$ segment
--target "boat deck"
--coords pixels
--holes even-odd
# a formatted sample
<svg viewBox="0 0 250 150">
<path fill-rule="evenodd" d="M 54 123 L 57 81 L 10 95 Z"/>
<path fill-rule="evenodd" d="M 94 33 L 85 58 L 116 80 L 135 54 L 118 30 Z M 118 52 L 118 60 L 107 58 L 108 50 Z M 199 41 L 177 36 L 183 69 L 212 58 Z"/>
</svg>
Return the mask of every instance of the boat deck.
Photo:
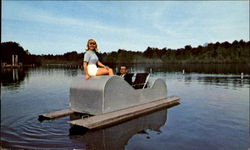
<svg viewBox="0 0 250 150">
<path fill-rule="evenodd" d="M 75 120 L 68 122 L 72 125 L 79 126 L 90 129 L 102 128 L 105 127 L 120 123 L 121 122 L 133 119 L 142 115 L 166 108 L 176 105 L 178 105 L 180 101 L 180 97 L 168 97 L 170 98 L 162 99 L 135 106 L 130 107 L 123 109 L 111 112 L 101 114 L 93 116 L 86 118 Z M 62 110 L 39 115 L 39 119 L 40 121 L 50 119 L 54 119 L 70 115 L 75 113 L 73 110 L 69 109 L 64 109 L 66 110 Z"/>
</svg>

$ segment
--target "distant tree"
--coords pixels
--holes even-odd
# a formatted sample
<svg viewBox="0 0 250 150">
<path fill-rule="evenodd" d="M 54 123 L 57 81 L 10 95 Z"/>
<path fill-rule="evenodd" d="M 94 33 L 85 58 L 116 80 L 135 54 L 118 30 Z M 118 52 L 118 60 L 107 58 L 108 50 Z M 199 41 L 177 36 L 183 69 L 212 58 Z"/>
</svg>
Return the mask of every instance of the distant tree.
<svg viewBox="0 0 250 150">
<path fill-rule="evenodd" d="M 68 52 L 63 55 L 64 59 L 67 60 L 74 60 L 78 59 L 78 55 L 76 51 L 71 51 L 73 52 Z"/>
<path fill-rule="evenodd" d="M 222 47 L 226 48 L 226 49 L 230 47 L 232 45 L 227 41 L 226 41 L 222 43 Z"/>
<path fill-rule="evenodd" d="M 36 60 L 35 56 L 30 54 L 28 50 L 24 50 L 22 46 L 19 43 L 10 41 L 11 42 L 5 42 L 1 43 L 1 62 L 3 62 L 11 64 L 12 62 L 12 55 L 18 55 L 18 61 L 23 63 L 24 64 L 40 64 L 39 60 Z"/>
<path fill-rule="evenodd" d="M 167 49 L 167 47 L 165 47 L 161 50 L 166 51 Z"/>
<path fill-rule="evenodd" d="M 192 48 L 192 46 L 190 45 L 186 45 L 185 48 L 185 50 L 191 50 Z"/>
</svg>

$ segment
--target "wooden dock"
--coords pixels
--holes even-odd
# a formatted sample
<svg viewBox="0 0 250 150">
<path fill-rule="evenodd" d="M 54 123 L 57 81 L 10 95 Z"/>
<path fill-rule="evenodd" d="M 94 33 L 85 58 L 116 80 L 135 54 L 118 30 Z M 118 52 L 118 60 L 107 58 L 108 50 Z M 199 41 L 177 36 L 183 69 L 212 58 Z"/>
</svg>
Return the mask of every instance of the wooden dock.
<svg viewBox="0 0 250 150">
<path fill-rule="evenodd" d="M 48 113 L 39 115 L 39 116 L 38 120 L 42 121 L 43 120 L 47 120 L 54 119 L 70 115 L 74 113 L 74 111 L 70 109 L 64 109 L 66 110 L 62 110 Z"/>
<path fill-rule="evenodd" d="M 83 119 L 74 120 L 69 122 L 69 123 L 73 125 L 80 126 L 90 129 L 102 128 L 105 127 L 109 126 L 128 120 L 133 119 L 144 114 L 148 113 L 165 108 L 166 108 L 179 104 L 180 98 L 178 97 L 171 97 L 169 98 L 163 99 L 147 103 L 140 105 L 135 106 L 120 110 L 112 112 L 102 114 Z"/>
</svg>

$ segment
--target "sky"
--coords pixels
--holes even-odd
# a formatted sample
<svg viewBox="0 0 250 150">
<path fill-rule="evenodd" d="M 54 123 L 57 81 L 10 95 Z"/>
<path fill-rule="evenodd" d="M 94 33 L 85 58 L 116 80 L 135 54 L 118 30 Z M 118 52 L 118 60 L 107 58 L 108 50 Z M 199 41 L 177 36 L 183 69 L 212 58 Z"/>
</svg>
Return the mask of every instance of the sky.
<svg viewBox="0 0 250 150">
<path fill-rule="evenodd" d="M 84 52 L 86 48 L 86 43 L 88 39 L 96 39 L 100 52 L 111 52 L 120 49 L 135 51 L 145 51 L 147 47 L 164 48 L 164 47 L 173 49 L 182 48 L 188 45 L 196 47 L 205 43 L 210 43 L 239 40 L 249 41 L 249 1 L 12 1 L 2 0 L 2 17 L 1 42 L 13 41 L 18 43 L 32 54 L 63 54 L 67 52 L 76 51 L 80 53 Z"/>
</svg>

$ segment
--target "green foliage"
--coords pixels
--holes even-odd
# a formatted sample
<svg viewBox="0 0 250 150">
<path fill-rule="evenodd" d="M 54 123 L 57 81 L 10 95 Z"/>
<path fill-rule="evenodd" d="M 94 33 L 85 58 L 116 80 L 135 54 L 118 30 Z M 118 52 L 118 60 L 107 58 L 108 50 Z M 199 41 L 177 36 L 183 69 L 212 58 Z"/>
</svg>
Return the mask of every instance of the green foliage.
<svg viewBox="0 0 250 150">
<path fill-rule="evenodd" d="M 1 62 L 3 62 L 8 64 L 12 64 L 12 55 L 18 55 L 18 61 L 23 63 L 24 65 L 29 64 L 34 64 L 39 65 L 41 64 L 40 59 L 38 59 L 35 55 L 31 55 L 28 51 L 29 50 L 24 50 L 22 46 L 19 45 L 21 44 L 14 42 L 5 42 L 1 43 Z"/>
<path fill-rule="evenodd" d="M 201 63 L 211 64 L 224 63 L 249 63 L 250 55 L 250 41 L 246 42 L 242 40 L 238 41 L 235 40 L 232 44 L 226 41 L 222 43 L 217 42 L 215 43 L 209 43 L 205 46 L 192 47 L 191 45 L 188 45 L 183 48 L 177 49 L 169 49 L 165 47 L 161 49 L 148 47 L 144 52 L 134 51 L 128 51 L 120 48 L 117 52 L 102 53 L 96 53 L 101 61 L 106 64 L 133 64 L 138 63 L 145 64 L 143 63 L 152 64 L 169 64 L 173 63 L 178 64 L 192 63 L 190 64 Z M 8 42 L 4 43 L 1 43 L 1 48 L 2 58 L 2 62 L 11 63 L 11 54 L 20 54 L 22 61 L 27 63 L 40 62 L 43 64 L 64 64 L 81 65 L 84 56 L 84 52 L 79 54 L 76 51 L 68 52 L 62 55 L 33 55 L 27 54 L 28 50 L 25 51 L 18 43 L 12 42 Z"/>
</svg>

